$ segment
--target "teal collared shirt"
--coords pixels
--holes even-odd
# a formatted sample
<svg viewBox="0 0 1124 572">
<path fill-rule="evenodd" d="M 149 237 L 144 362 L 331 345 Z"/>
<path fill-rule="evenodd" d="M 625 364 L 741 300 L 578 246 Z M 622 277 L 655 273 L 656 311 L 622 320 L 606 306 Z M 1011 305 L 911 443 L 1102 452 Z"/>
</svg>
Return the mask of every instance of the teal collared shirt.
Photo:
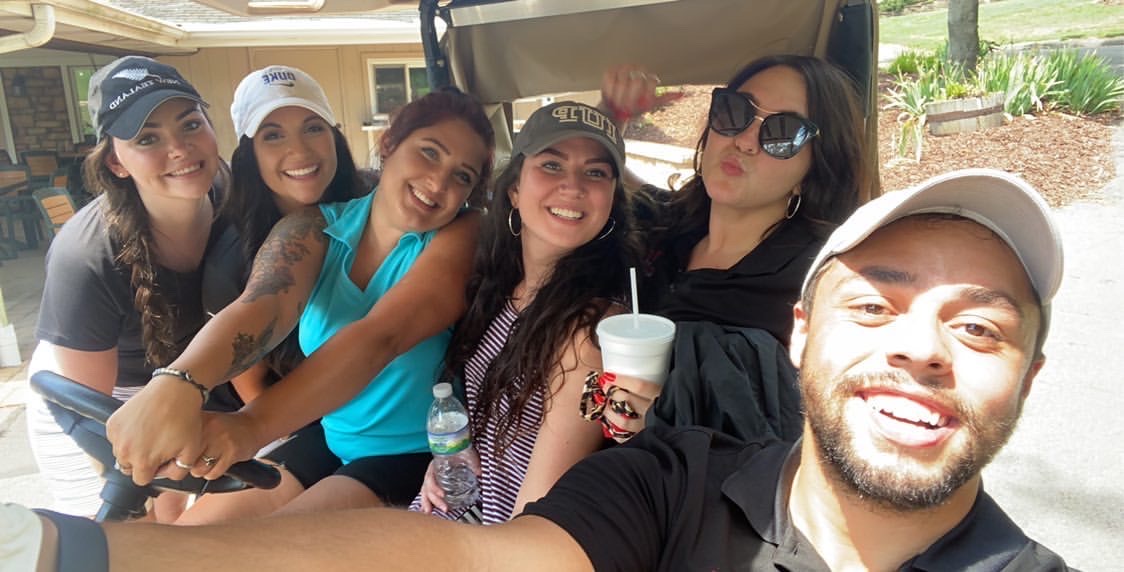
<svg viewBox="0 0 1124 572">
<path fill-rule="evenodd" d="M 426 418 L 434 384 L 451 336 L 451 328 L 423 341 L 393 360 L 352 400 L 323 418 L 322 423 L 329 449 L 345 463 L 364 457 L 428 451 Z M 374 192 L 344 203 L 325 204 L 319 206 L 327 224 L 324 231 L 329 243 L 322 270 L 299 322 L 299 342 L 304 355 L 310 355 L 340 329 L 364 317 L 370 310 L 407 272 L 437 232 L 405 233 L 376 271 L 364 289 L 349 278 L 359 241 L 370 216 Z M 348 350 L 358 355 L 369 349 L 357 347 Z"/>
</svg>

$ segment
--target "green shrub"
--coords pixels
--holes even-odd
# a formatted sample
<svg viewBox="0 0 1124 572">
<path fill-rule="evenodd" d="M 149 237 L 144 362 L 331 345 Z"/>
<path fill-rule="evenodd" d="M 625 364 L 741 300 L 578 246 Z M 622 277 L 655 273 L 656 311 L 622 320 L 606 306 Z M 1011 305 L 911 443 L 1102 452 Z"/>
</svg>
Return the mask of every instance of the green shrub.
<svg viewBox="0 0 1124 572">
<path fill-rule="evenodd" d="M 888 68 L 889 73 L 896 75 L 909 74 L 917 74 L 923 71 L 935 69 L 939 67 L 939 62 L 934 54 L 924 51 L 910 50 L 906 50 L 893 59 Z"/>
<path fill-rule="evenodd" d="M 1074 50 L 1052 52 L 1045 62 L 1059 82 L 1059 93 L 1055 96 L 1058 106 L 1076 114 L 1094 114 L 1118 109 L 1124 96 L 1124 79 L 1117 77 L 1103 58 L 1092 54 L 1080 55 Z"/>
<path fill-rule="evenodd" d="M 1055 70 L 1048 65 L 1045 58 L 1021 53 L 1012 55 L 1007 53 L 997 52 L 985 59 L 977 68 L 977 87 L 981 92 L 988 93 L 998 91 L 1006 91 L 1004 110 L 1008 113 L 1016 116 L 1026 114 L 1033 110 L 1038 111 L 1049 109 L 1052 103 L 1061 92 L 1058 88 L 1059 82 L 1055 74 Z"/>
<path fill-rule="evenodd" d="M 925 104 L 935 101 L 941 90 L 938 71 L 921 71 L 915 79 L 902 75 L 898 76 L 888 94 L 888 108 L 898 110 L 899 134 L 895 149 L 897 156 L 904 157 L 909 156 L 911 148 L 915 160 L 920 161 L 922 153 L 922 145 L 926 119 Z"/>
<path fill-rule="evenodd" d="M 878 9 L 881 14 L 896 15 L 900 15 L 906 7 L 924 2 L 926 0 L 881 0 L 878 4 Z"/>
</svg>

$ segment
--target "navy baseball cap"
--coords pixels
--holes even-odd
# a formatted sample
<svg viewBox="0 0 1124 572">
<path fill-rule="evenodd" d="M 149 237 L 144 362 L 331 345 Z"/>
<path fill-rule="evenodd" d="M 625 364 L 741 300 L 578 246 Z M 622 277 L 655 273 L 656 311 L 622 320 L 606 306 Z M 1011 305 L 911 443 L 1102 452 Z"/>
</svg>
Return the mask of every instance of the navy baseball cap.
<svg viewBox="0 0 1124 572">
<path fill-rule="evenodd" d="M 99 140 L 108 134 L 116 138 L 128 140 L 136 136 L 153 110 L 166 101 L 176 98 L 185 98 L 197 102 L 205 107 L 206 103 L 196 89 L 173 67 L 144 56 L 125 56 L 101 68 L 90 77 L 88 103 L 91 119 Z"/>
</svg>

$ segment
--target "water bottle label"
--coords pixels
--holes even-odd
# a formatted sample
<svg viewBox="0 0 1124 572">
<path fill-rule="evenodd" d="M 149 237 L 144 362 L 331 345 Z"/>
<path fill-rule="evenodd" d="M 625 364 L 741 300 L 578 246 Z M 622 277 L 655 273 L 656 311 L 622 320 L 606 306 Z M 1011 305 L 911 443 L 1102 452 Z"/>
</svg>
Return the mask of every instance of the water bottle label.
<svg viewBox="0 0 1124 572">
<path fill-rule="evenodd" d="M 428 433 L 429 446 L 432 453 L 440 455 L 452 455 L 468 448 L 471 443 L 469 427 L 465 426 L 461 430 L 451 433 Z"/>
</svg>

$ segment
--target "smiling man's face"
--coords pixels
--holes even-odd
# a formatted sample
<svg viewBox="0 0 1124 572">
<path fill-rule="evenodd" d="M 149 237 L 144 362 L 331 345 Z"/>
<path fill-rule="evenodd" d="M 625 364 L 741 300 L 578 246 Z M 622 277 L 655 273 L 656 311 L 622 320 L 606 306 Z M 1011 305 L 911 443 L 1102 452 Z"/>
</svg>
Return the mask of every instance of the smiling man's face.
<svg viewBox="0 0 1124 572">
<path fill-rule="evenodd" d="M 818 282 L 810 317 L 798 307 L 791 351 L 800 368 L 807 427 L 806 438 L 815 438 L 822 462 L 836 478 L 854 492 L 896 510 L 912 510 L 936 506 L 979 473 L 1009 439 L 1033 379 L 1043 363 L 1033 358 L 1040 311 L 1025 271 L 1010 248 L 991 231 L 974 222 L 942 215 L 904 218 L 877 231 L 857 247 L 830 262 Z"/>
</svg>

